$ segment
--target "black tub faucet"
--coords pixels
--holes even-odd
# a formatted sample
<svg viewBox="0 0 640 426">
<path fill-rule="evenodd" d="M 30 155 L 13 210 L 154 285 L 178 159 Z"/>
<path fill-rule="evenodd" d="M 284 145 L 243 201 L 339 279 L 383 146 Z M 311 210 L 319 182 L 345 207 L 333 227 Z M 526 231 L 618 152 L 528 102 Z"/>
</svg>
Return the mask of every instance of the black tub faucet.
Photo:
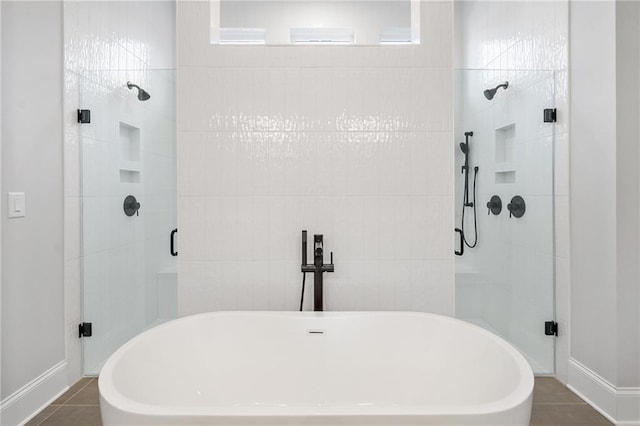
<svg viewBox="0 0 640 426">
<path fill-rule="evenodd" d="M 330 264 L 324 264 L 323 255 L 323 234 L 314 234 L 314 260 L 313 264 L 307 264 L 307 230 L 302 230 L 302 261 L 301 270 L 303 273 L 310 272 L 314 273 L 314 311 L 323 311 L 323 272 L 334 272 L 333 253 L 330 253 Z"/>
</svg>

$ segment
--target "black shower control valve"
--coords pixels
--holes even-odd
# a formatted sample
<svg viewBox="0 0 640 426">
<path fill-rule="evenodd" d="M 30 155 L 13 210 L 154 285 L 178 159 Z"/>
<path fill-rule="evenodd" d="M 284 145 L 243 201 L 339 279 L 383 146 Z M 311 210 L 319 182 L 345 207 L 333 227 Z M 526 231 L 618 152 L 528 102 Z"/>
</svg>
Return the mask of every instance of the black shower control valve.
<svg viewBox="0 0 640 426">
<path fill-rule="evenodd" d="M 526 205 L 524 199 L 520 196 L 517 195 L 512 198 L 510 203 L 507 205 L 507 209 L 508 209 L 510 213 L 509 217 L 514 217 L 519 218 L 524 215 L 526 209 Z"/>
<path fill-rule="evenodd" d="M 123 208 L 125 215 L 129 216 L 133 216 L 135 213 L 137 217 L 138 215 L 139 217 L 139 210 L 141 206 L 141 205 L 133 195 L 130 195 L 125 198 L 123 205 Z"/>
<path fill-rule="evenodd" d="M 502 205 L 501 198 L 497 195 L 493 195 L 490 200 L 491 201 L 487 202 L 488 214 L 489 216 L 492 212 L 495 216 L 500 214 L 502 209 Z"/>
</svg>

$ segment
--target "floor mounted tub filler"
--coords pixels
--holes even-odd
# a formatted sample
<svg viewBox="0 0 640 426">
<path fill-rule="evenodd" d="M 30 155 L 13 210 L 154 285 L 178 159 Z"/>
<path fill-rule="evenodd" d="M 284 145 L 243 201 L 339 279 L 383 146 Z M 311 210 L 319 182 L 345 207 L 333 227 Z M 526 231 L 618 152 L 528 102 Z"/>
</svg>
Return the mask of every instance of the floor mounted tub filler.
<svg viewBox="0 0 640 426">
<path fill-rule="evenodd" d="M 185 317 L 154 328 L 132 339 L 113 354 L 102 369 L 99 380 L 100 402 L 104 426 L 163 425 L 357 425 L 361 426 L 442 425 L 529 425 L 534 380 L 532 371 L 524 357 L 512 346 L 490 332 L 466 322 L 435 314 L 392 312 L 217 312 Z"/>
</svg>

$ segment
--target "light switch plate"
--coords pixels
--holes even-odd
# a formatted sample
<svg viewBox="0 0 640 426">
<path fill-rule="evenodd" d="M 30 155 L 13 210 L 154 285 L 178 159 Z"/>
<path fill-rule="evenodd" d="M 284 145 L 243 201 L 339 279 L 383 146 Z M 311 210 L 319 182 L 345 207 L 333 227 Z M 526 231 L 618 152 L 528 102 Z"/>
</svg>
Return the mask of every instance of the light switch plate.
<svg viewBox="0 0 640 426">
<path fill-rule="evenodd" d="M 26 211 L 25 192 L 8 192 L 8 218 L 16 218 L 25 217 Z"/>
</svg>

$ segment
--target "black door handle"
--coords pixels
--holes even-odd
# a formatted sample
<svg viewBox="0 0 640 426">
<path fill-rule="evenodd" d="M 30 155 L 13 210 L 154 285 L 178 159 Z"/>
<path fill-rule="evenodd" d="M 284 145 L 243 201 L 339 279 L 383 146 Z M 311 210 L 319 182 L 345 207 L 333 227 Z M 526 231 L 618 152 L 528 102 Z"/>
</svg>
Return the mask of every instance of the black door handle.
<svg viewBox="0 0 640 426">
<path fill-rule="evenodd" d="M 458 232 L 460 236 L 460 251 L 456 251 L 454 248 L 454 254 L 458 256 L 462 256 L 464 253 L 464 235 L 462 229 L 458 228 L 455 228 L 455 232 Z"/>
<path fill-rule="evenodd" d="M 176 256 L 179 254 L 178 253 L 175 249 L 175 235 L 177 234 L 178 230 L 177 228 L 171 231 L 170 240 L 170 252 L 172 256 Z"/>
</svg>

